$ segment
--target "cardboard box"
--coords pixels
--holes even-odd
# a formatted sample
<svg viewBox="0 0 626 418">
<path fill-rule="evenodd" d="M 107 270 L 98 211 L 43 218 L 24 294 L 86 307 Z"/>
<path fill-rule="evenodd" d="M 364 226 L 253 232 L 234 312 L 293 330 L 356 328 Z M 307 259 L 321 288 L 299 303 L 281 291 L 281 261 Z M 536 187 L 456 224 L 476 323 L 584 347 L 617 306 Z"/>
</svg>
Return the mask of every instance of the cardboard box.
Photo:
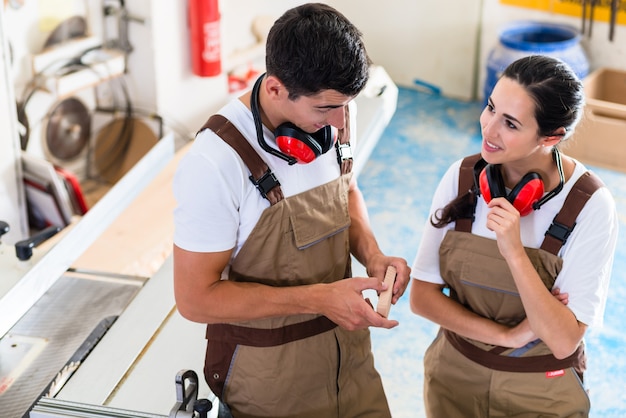
<svg viewBox="0 0 626 418">
<path fill-rule="evenodd" d="M 587 102 L 583 118 L 576 129 L 573 136 L 563 144 L 563 153 L 579 160 L 585 164 L 592 165 L 626 172 L 626 71 L 605 68 L 601 68 L 593 72 L 583 80 Z"/>
</svg>

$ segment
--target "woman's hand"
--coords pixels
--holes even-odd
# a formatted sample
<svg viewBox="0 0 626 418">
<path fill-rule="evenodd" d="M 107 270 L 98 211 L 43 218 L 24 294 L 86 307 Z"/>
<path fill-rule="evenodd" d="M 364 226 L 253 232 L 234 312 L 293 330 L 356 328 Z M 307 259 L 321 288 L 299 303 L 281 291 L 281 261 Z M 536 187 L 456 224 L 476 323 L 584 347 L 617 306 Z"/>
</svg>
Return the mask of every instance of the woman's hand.
<svg viewBox="0 0 626 418">
<path fill-rule="evenodd" d="M 503 345 L 501 346 L 515 348 L 522 347 L 538 338 L 531 328 L 528 320 L 525 319 L 516 326 L 510 328 L 505 334 L 505 340 Z M 565 305 L 568 303 L 568 293 L 561 293 L 559 288 L 553 288 L 551 292 L 556 299 Z"/>
<path fill-rule="evenodd" d="M 520 214 L 508 200 L 502 197 L 491 200 L 488 205 L 490 209 L 487 218 L 486 227 L 490 230 L 495 232 L 498 246 L 501 254 L 505 259 L 525 251 L 524 250 L 520 234 Z"/>
<path fill-rule="evenodd" d="M 567 305 L 569 301 L 569 294 L 567 293 L 561 293 L 559 288 L 553 288 L 551 291 L 552 295 L 556 297 L 556 299 L 560 301 L 563 305 Z"/>
<path fill-rule="evenodd" d="M 502 346 L 512 348 L 517 348 L 522 347 L 531 342 L 537 339 L 536 335 L 532 330 L 529 323 L 527 317 L 517 325 L 510 328 L 505 334 L 505 340 Z"/>
</svg>

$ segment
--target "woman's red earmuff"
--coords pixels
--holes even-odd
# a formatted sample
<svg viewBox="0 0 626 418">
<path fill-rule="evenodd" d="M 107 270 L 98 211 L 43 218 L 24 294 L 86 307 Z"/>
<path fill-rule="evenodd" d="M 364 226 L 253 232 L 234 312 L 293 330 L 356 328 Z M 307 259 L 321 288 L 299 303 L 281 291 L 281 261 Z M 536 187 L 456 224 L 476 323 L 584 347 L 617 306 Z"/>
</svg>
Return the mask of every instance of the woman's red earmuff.
<svg viewBox="0 0 626 418">
<path fill-rule="evenodd" d="M 544 193 L 544 184 L 540 174 L 533 172 L 527 173 L 511 191 L 507 193 L 501 173 L 499 165 L 492 165 L 488 164 L 480 173 L 479 178 L 479 189 L 484 199 L 488 204 L 493 198 L 504 197 L 519 211 L 520 216 L 525 216 L 532 212 L 536 203 L 541 199 Z"/>
<path fill-rule="evenodd" d="M 536 203 L 540 200 L 544 193 L 544 183 L 540 175 L 534 172 L 529 172 L 522 179 L 506 197 L 520 213 L 520 216 L 525 216 L 531 213 L 535 207 Z"/>
<path fill-rule="evenodd" d="M 537 209 L 560 193 L 565 182 L 561 156 L 560 152 L 557 147 L 553 147 L 552 152 L 559 176 L 559 183 L 554 189 L 544 195 L 545 190 L 545 186 L 541 176 L 535 172 L 530 172 L 525 175 L 511 191 L 507 193 L 502 176 L 500 165 L 489 164 L 482 158 L 478 160 L 474 167 L 474 190 L 482 195 L 485 201 L 489 203 L 493 198 L 504 197 L 517 209 L 521 216 L 525 216 Z"/>
<path fill-rule="evenodd" d="M 479 191 L 485 201 L 488 203 L 493 199 L 491 192 L 491 188 L 489 184 L 489 181 L 487 177 L 487 169 L 481 169 L 479 176 Z M 497 195 L 494 197 L 498 197 Z"/>
</svg>

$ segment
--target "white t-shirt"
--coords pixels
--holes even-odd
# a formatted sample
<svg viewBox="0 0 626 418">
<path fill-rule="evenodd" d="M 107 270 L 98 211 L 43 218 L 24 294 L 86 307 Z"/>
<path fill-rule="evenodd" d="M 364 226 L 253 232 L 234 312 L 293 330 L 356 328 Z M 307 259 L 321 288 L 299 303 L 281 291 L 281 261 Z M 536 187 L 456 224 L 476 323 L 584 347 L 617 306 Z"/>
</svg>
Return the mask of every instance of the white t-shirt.
<svg viewBox="0 0 626 418">
<path fill-rule="evenodd" d="M 180 248 L 195 252 L 217 252 L 234 249 L 233 257 L 237 254 L 263 212 L 269 205 L 269 201 L 263 198 L 249 178 L 250 172 L 234 149 L 210 130 L 206 129 L 198 134 L 187 154 L 181 159 L 173 180 L 174 195 L 177 203 L 174 213 L 175 230 L 174 243 Z M 310 163 L 290 165 L 285 161 L 263 150 L 258 142 L 252 112 L 239 100 L 233 100 L 223 107 L 218 113 L 230 120 L 268 165 L 280 183 L 284 196 L 288 197 L 312 189 L 340 177 L 340 169 L 334 147 Z M 356 111 L 351 103 L 351 143 L 353 147 L 356 130 L 354 124 Z M 264 136 L 267 144 L 276 148 L 273 133 L 264 126 Z"/>
<path fill-rule="evenodd" d="M 614 201 L 609 191 L 604 187 L 594 193 L 578 216 L 575 228 L 558 254 L 563 258 L 563 267 L 555 282 L 556 287 L 569 294 L 568 306 L 580 322 L 594 327 L 602 324 L 609 284 L 618 229 L 618 219 Z M 531 248 L 539 248 L 552 221 L 561 208 L 567 195 L 576 181 L 587 169 L 578 160 L 573 175 L 565 184 L 561 192 L 542 206 L 520 220 L 522 242 L 524 246 Z M 439 247 L 447 231 L 454 228 L 454 222 L 443 228 L 434 228 L 428 220 L 412 268 L 412 277 L 432 283 L 444 284 L 439 267 Z M 458 195 L 458 182 L 461 160 L 457 160 L 448 170 L 441 180 L 435 193 L 430 211 L 431 215 L 437 210 L 443 207 Z M 479 196 L 471 233 L 496 240 L 495 233 L 486 228 L 487 203 Z"/>
</svg>

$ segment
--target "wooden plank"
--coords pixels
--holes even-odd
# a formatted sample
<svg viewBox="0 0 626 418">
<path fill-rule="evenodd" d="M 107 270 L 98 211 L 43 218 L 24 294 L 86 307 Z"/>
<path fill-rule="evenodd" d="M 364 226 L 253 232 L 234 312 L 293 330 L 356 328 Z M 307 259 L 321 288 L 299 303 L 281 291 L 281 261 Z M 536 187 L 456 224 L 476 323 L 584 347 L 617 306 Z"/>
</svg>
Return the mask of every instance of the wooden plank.
<svg viewBox="0 0 626 418">
<path fill-rule="evenodd" d="M 386 290 L 382 291 L 379 296 L 377 307 L 376 311 L 384 317 L 388 317 L 391 305 L 391 301 L 393 293 L 393 288 L 397 272 L 394 266 L 388 266 L 384 279 L 384 283 L 388 286 Z"/>
</svg>

